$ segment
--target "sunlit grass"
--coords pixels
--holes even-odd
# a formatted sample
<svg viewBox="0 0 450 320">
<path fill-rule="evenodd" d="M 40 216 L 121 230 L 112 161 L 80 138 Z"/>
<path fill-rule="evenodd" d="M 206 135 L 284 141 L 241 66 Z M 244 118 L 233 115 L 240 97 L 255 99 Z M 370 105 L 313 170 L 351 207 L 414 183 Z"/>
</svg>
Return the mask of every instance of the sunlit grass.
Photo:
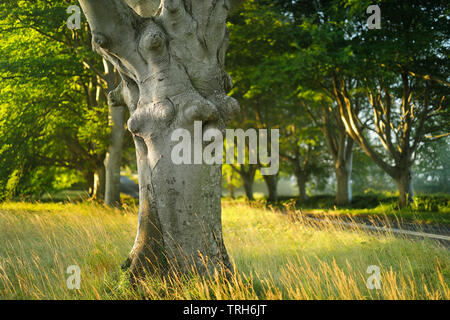
<svg viewBox="0 0 450 320">
<path fill-rule="evenodd" d="M 394 221 L 400 220 L 404 223 L 414 223 L 444 225 L 450 225 L 450 208 L 448 207 L 440 208 L 440 210 L 436 212 L 414 210 L 407 208 L 399 210 L 400 209 L 395 208 L 390 204 L 381 204 L 376 207 L 368 209 L 360 208 L 341 208 L 331 209 L 303 208 L 302 210 L 308 213 L 320 215 L 324 214 L 334 216 L 338 215 L 343 217 L 348 216 L 356 218 L 371 218 L 377 216 L 387 218 Z"/>
<path fill-rule="evenodd" d="M 350 231 L 331 224 L 312 225 L 311 221 L 290 219 L 289 215 L 283 215 L 242 203 L 226 202 L 224 206 L 223 222 L 225 242 L 236 268 L 236 273 L 229 281 L 219 277 L 209 280 L 193 278 L 148 279 L 139 291 L 131 290 L 119 266 L 125 258 L 133 243 L 137 221 L 134 207 L 124 210 L 113 210 L 89 203 L 75 204 L 54 204 L 5 203 L 0 205 L 0 297 L 4 299 L 134 299 L 138 298 L 159 299 L 450 299 L 450 294 L 448 286 L 450 278 L 448 250 L 430 241 L 414 241 L 385 234 L 367 234 L 359 230 Z M 82 272 L 81 290 L 68 290 L 66 284 L 66 268 L 71 265 L 78 265 Z M 381 290 L 370 290 L 366 287 L 367 269 L 372 264 L 381 268 Z"/>
</svg>

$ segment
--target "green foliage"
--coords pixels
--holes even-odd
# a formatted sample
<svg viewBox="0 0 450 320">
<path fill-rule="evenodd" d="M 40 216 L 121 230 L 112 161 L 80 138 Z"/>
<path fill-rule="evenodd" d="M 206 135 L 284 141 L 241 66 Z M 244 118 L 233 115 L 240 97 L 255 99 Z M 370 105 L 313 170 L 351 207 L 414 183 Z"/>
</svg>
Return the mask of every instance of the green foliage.
<svg viewBox="0 0 450 320">
<path fill-rule="evenodd" d="M 344 116 L 347 110 L 335 112 L 344 98 L 340 89 L 346 94 L 345 99 L 350 99 L 350 109 L 359 116 L 355 125 L 362 128 L 362 137 L 368 141 L 375 154 L 387 165 L 383 167 L 393 166 L 394 170 L 388 170 L 391 177 L 396 177 L 402 168 L 410 164 L 401 163 L 400 158 L 409 158 L 412 164 L 417 156 L 426 159 L 428 154 L 426 145 L 432 140 L 426 137 L 448 134 L 449 111 L 448 104 L 448 27 L 448 4 L 444 1 L 417 0 L 406 2 L 391 0 L 380 1 L 382 24 L 381 30 L 369 30 L 366 25 L 368 16 L 366 10 L 371 1 L 333 0 L 316 2 L 296 1 L 250 1 L 241 14 L 232 21 L 231 29 L 238 40 L 232 40 L 230 55 L 232 74 L 237 82 L 233 92 L 243 99 L 243 104 L 256 104 L 264 119 L 268 118 L 283 129 L 290 120 L 298 126 L 301 122 L 302 110 L 298 119 L 293 112 L 302 102 L 317 120 L 321 109 L 332 110 L 337 119 Z M 378 97 L 387 93 L 393 106 L 384 126 L 393 128 L 385 136 L 378 132 L 369 96 Z M 355 177 L 357 188 L 375 187 L 370 182 L 381 183 L 375 179 L 386 180 L 387 176 L 369 164 L 366 168 L 358 167 L 355 173 L 374 175 L 366 179 L 362 176 Z M 405 90 L 411 90 L 412 112 L 404 112 L 401 102 Z M 271 104 L 271 114 L 264 118 L 264 107 L 259 105 Z M 448 179 L 442 169 L 438 169 L 444 178 L 441 184 L 448 184 Z M 391 140 L 393 147 L 386 147 L 386 140 Z M 431 172 L 433 168 L 429 162 L 427 169 Z M 385 95 L 380 101 L 386 103 L 383 99 L 388 99 Z M 413 113 L 411 120 L 405 119 Z M 420 150 L 413 153 L 418 145 Z M 269 12 L 265 17 L 261 12 Z M 441 153 L 441 163 L 445 156 Z M 242 52 L 243 60 L 238 58 Z M 385 112 L 378 116 L 387 116 Z M 318 164 L 324 166 L 326 161 Z M 446 168 L 440 164 L 438 168 Z"/>
<path fill-rule="evenodd" d="M 2 41 L 0 45 L 0 77 L 2 81 L 0 92 L 0 199 L 6 196 L 38 194 L 58 188 L 58 183 L 54 183 L 60 172 L 57 168 L 73 169 L 84 175 L 98 165 L 106 152 L 109 134 L 108 121 L 108 110 L 104 100 L 93 101 L 98 85 L 98 80 L 82 62 L 88 59 L 95 65 L 99 66 L 101 62 L 91 51 L 89 31 L 84 23 L 82 30 L 74 32 L 66 27 L 67 14 L 66 9 L 70 3 L 66 1 L 5 1 L 0 4 L 0 27 L 2 31 Z"/>
<path fill-rule="evenodd" d="M 416 164 L 414 168 L 414 186 L 417 191 L 423 193 L 443 193 L 450 194 L 450 139 L 448 136 L 447 138 L 439 139 L 420 146 L 417 156 Z"/>
</svg>

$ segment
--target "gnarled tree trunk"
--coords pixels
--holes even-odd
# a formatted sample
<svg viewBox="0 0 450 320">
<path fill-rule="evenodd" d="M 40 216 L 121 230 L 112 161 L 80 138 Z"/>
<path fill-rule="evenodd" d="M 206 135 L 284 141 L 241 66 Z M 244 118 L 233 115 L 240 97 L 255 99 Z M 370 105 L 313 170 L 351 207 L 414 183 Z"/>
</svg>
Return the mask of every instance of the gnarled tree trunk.
<svg viewBox="0 0 450 320">
<path fill-rule="evenodd" d="M 140 277 L 146 272 L 173 270 L 188 272 L 194 267 L 202 275 L 214 269 L 225 267 L 232 270 L 223 241 L 221 221 L 221 165 L 193 164 L 175 165 L 171 157 L 173 147 L 180 142 L 171 140 L 172 133 L 178 129 L 186 129 L 194 138 L 194 121 L 203 121 L 203 129 L 212 128 L 225 129 L 225 122 L 239 111 L 239 104 L 225 93 L 231 88 L 231 79 L 223 68 L 228 37 L 226 19 L 231 7 L 238 1 L 218 0 L 162 0 L 156 14 L 147 17 L 160 1 L 147 0 L 150 9 L 146 10 L 143 1 L 139 2 L 139 15 L 122 0 L 79 0 L 91 28 L 94 49 L 115 66 L 122 78 L 121 85 L 111 93 L 109 98 L 113 105 L 127 105 L 130 111 L 128 127 L 135 141 L 138 166 L 140 196 L 138 233 L 127 262 L 133 276 Z"/>
</svg>

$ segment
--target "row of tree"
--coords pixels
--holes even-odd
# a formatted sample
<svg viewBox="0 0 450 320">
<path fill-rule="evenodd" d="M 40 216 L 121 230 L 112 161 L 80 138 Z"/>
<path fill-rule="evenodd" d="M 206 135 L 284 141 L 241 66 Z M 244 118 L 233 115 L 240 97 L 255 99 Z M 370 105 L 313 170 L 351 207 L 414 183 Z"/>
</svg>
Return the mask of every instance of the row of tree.
<svg viewBox="0 0 450 320">
<path fill-rule="evenodd" d="M 101 59 L 91 51 L 91 35 L 85 22 L 80 30 L 71 30 L 65 25 L 68 15 L 66 11 L 72 2 L 59 0 L 51 3 L 44 1 L 5 1 L 0 4 L 2 40 L 0 50 L 0 74 L 2 81 L 0 94 L 0 198 L 10 197 L 20 194 L 40 194 L 52 187 L 56 176 L 76 171 L 83 177 L 93 198 L 104 199 L 108 205 L 117 205 L 120 201 L 119 179 L 125 128 L 126 111 L 124 106 L 108 107 L 107 94 L 119 84 L 118 75 L 111 63 Z"/>
<path fill-rule="evenodd" d="M 242 114 L 231 126 L 242 128 L 278 128 L 280 132 L 281 174 L 296 175 L 300 200 L 307 199 L 307 183 L 329 176 L 330 163 L 336 178 L 336 200 L 339 205 L 351 202 L 351 184 L 354 154 L 360 150 L 398 185 L 400 206 L 407 205 L 413 197 L 412 167 L 420 161 L 422 172 L 439 171 L 434 177 L 440 177 L 442 185 L 448 184 L 446 165 L 440 158 L 427 153 L 440 149 L 440 154 L 447 152 L 448 144 L 436 141 L 449 133 L 448 90 L 448 6 L 445 1 L 380 1 L 382 25 L 380 30 L 369 30 L 366 26 L 368 1 L 335 0 L 309 1 L 282 1 L 248 0 L 239 14 L 233 15 L 228 24 L 232 39 L 227 59 L 227 68 L 234 80 L 233 96 L 241 102 Z M 88 184 L 92 196 L 105 200 L 108 205 L 117 205 L 120 200 L 119 181 L 121 164 L 134 161 L 131 136 L 125 130 L 126 109 L 121 106 L 108 106 L 107 95 L 120 81 L 112 65 L 91 52 L 91 36 L 85 21 L 80 30 L 69 30 L 66 25 L 68 1 L 60 0 L 51 2 L 39 1 L 5 1 L 0 4 L 2 39 L 0 47 L 0 76 L 2 80 L 0 91 L 0 197 L 47 191 L 61 172 L 79 172 Z M 224 180 L 232 186 L 233 172 L 241 177 L 248 197 L 253 198 L 253 184 L 259 165 L 234 165 L 224 170 Z M 269 191 L 269 200 L 276 200 L 278 176 L 263 176 Z"/>
<path fill-rule="evenodd" d="M 238 120 L 239 126 L 279 128 L 282 132 L 281 155 L 297 178 L 301 200 L 306 197 L 305 183 L 324 168 L 327 154 L 331 157 L 336 177 L 336 200 L 339 205 L 351 202 L 351 180 L 354 149 L 359 148 L 386 174 L 394 180 L 398 188 L 400 206 L 406 206 L 413 198 L 412 169 L 419 159 L 433 158 L 428 153 L 432 142 L 449 134 L 448 94 L 449 90 L 448 4 L 444 1 L 380 1 L 381 15 L 381 29 L 368 30 L 366 10 L 371 1 L 330 0 L 314 1 L 276 1 L 255 0 L 244 3 L 245 11 L 231 19 L 230 26 L 232 42 L 229 52 L 228 68 L 235 81 L 234 95 L 239 98 L 244 109 L 244 121 Z M 236 167 L 248 191 L 258 165 Z M 271 197 L 276 195 L 276 182 L 265 180 Z M 246 192 L 251 198 L 251 191 Z"/>
</svg>

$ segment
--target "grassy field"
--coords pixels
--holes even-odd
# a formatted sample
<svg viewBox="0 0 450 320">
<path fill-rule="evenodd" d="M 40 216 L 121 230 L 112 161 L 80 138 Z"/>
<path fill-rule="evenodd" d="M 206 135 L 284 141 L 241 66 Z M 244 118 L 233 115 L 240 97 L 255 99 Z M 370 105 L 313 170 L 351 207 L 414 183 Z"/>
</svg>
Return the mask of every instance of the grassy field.
<svg viewBox="0 0 450 320">
<path fill-rule="evenodd" d="M 316 196 L 309 198 L 306 202 L 302 203 L 297 202 L 296 207 L 306 213 L 321 215 L 340 216 L 350 216 L 354 218 L 365 218 L 382 217 L 386 219 L 408 223 L 433 224 L 437 225 L 450 226 L 450 200 L 449 196 L 445 194 L 425 195 L 416 195 L 411 206 L 400 210 L 397 205 L 398 195 L 394 194 L 386 195 L 382 193 L 371 193 L 373 194 L 356 195 L 353 199 L 351 204 L 344 206 L 335 206 L 334 196 Z M 288 205 L 294 201 L 291 200 L 281 202 Z"/>
<path fill-rule="evenodd" d="M 233 279 L 227 280 L 216 279 L 208 280 L 172 278 L 168 279 L 149 279 L 139 292 L 131 290 L 119 266 L 126 256 L 133 243 L 137 222 L 136 207 L 132 206 L 124 210 L 112 210 L 90 203 L 6 203 L 0 204 L 0 299 L 133 299 L 145 297 L 151 299 L 449 299 L 450 263 L 450 251 L 429 240 L 414 241 L 385 234 L 367 234 L 359 230 L 347 231 L 335 225 L 316 225 L 300 220 L 295 222 L 286 215 L 281 215 L 266 209 L 235 202 L 225 202 L 223 218 L 225 242 L 237 271 Z M 80 266 L 82 281 L 80 290 L 69 290 L 66 285 L 66 268 L 71 265 Z M 372 265 L 379 266 L 381 271 L 381 290 L 369 290 L 366 286 L 367 268 Z"/>
</svg>

